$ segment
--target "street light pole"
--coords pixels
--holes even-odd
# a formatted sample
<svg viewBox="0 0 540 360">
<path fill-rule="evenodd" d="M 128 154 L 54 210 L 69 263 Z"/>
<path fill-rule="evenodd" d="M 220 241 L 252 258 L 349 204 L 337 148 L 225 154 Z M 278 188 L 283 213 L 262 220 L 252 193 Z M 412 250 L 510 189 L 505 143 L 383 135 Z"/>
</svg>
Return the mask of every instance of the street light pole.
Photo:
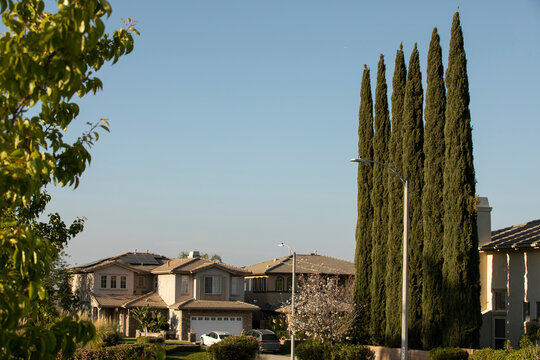
<svg viewBox="0 0 540 360">
<path fill-rule="evenodd" d="M 285 243 L 281 243 L 277 245 L 281 247 L 286 247 L 289 249 L 289 253 L 292 254 L 293 265 L 292 266 L 292 273 L 291 296 L 291 316 L 292 324 L 291 329 L 292 327 L 291 336 L 291 360 L 295 360 L 295 331 L 296 333 L 295 326 L 295 288 L 296 280 L 295 282 L 296 272 L 296 254 L 289 245 L 283 244 Z"/>
<path fill-rule="evenodd" d="M 401 360 L 407 360 L 408 358 L 407 350 L 408 346 L 408 273 L 409 269 L 408 260 L 408 234 L 409 204 L 408 200 L 409 188 L 409 183 L 408 179 L 404 179 L 397 171 L 388 165 L 379 161 L 363 159 L 363 158 L 350 159 L 351 162 L 380 164 L 385 167 L 395 174 L 402 182 L 404 186 L 404 203 L 403 226 L 403 267 L 402 272 L 403 276 L 402 281 L 402 328 L 401 351 Z"/>
</svg>

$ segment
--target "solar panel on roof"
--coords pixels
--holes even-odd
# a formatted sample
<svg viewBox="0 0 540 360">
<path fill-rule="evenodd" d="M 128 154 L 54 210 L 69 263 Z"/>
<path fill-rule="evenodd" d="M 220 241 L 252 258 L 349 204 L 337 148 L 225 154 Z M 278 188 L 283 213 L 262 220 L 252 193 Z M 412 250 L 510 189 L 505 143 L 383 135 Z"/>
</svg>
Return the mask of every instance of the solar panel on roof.
<svg viewBox="0 0 540 360">
<path fill-rule="evenodd" d="M 144 254 L 127 254 L 121 258 L 123 260 L 130 264 L 135 265 L 159 265 L 160 263 L 156 260 L 152 254 L 146 254 L 142 253 Z"/>
</svg>

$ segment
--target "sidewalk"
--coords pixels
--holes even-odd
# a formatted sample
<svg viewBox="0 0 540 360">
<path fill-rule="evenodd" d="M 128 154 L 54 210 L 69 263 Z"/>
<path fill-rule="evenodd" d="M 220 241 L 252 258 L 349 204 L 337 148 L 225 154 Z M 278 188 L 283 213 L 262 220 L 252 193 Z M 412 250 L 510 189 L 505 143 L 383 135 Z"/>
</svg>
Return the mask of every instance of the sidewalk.
<svg viewBox="0 0 540 360">
<path fill-rule="evenodd" d="M 260 354 L 260 359 L 263 360 L 281 360 L 290 359 L 290 355 L 283 355 L 265 354 Z"/>
</svg>

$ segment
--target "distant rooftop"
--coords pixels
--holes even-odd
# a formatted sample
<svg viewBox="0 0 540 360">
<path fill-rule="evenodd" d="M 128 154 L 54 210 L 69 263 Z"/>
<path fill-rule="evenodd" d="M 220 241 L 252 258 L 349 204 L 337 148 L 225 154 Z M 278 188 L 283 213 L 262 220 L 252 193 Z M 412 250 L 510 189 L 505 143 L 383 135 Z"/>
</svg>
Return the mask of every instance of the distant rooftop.
<svg viewBox="0 0 540 360">
<path fill-rule="evenodd" d="M 296 254 L 296 272 L 300 274 L 315 274 L 338 275 L 354 275 L 354 263 L 340 259 L 312 253 L 310 254 Z M 290 273 L 292 270 L 292 255 L 282 257 L 247 266 L 244 267 L 245 270 L 250 271 L 255 275 L 269 274 L 274 273 Z"/>
<path fill-rule="evenodd" d="M 98 260 L 76 266 L 70 269 L 73 271 L 82 271 L 86 272 L 112 263 L 120 264 L 137 270 L 148 271 L 163 264 L 166 261 L 171 259 L 162 255 L 147 252 L 139 252 L 135 251 L 133 252 L 129 252 Z"/>
<path fill-rule="evenodd" d="M 494 231 L 491 234 L 491 241 L 488 243 L 480 247 L 480 250 L 486 251 L 487 250 L 516 249 L 529 249 L 533 248 L 538 249 L 540 248 L 540 219 Z"/>
</svg>

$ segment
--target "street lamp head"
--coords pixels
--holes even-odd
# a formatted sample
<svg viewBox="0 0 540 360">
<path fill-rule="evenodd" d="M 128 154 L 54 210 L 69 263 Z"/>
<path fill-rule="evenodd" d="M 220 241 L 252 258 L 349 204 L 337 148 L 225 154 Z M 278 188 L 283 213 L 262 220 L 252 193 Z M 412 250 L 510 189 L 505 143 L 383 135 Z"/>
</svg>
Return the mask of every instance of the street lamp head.
<svg viewBox="0 0 540 360">
<path fill-rule="evenodd" d="M 368 161 L 362 158 L 354 158 L 349 160 L 351 161 L 349 162 L 355 162 L 359 163 L 362 162 L 366 162 Z"/>
<path fill-rule="evenodd" d="M 278 244 L 279 247 L 283 247 L 286 245 L 283 243 Z"/>
</svg>

